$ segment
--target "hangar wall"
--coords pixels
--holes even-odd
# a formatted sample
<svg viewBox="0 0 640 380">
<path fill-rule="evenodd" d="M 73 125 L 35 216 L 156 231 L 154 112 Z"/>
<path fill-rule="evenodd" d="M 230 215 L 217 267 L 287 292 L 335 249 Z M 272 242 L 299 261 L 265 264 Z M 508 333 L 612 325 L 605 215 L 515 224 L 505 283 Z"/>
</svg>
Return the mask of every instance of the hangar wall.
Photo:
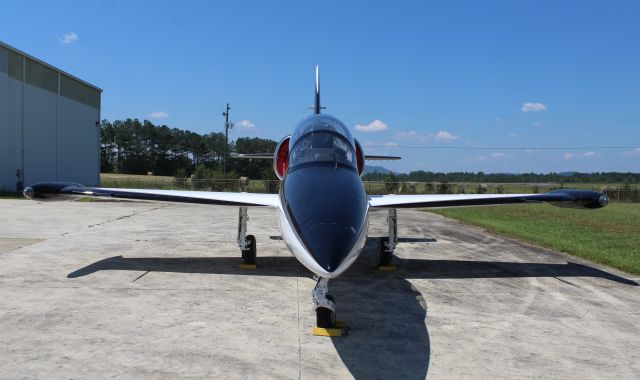
<svg viewBox="0 0 640 380">
<path fill-rule="evenodd" d="M 63 181 L 76 182 L 91 186 L 98 185 L 100 168 L 99 153 L 99 130 L 101 90 L 18 50 L 0 42 L 0 192 L 19 192 L 21 186 L 44 181 Z"/>
</svg>

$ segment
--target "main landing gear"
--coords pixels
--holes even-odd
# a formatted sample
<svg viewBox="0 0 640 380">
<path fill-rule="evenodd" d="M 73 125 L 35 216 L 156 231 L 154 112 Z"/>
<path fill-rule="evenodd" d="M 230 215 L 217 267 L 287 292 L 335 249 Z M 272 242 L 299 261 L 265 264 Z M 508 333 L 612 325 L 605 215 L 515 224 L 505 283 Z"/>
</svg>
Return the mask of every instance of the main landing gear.
<svg viewBox="0 0 640 380">
<path fill-rule="evenodd" d="M 243 262 L 240 264 L 240 268 L 245 269 L 256 269 L 256 240 L 254 235 L 247 235 L 247 222 L 248 220 L 247 207 L 240 207 L 239 214 L 238 230 L 237 241 L 242 253 L 242 258 Z"/>
<path fill-rule="evenodd" d="M 329 279 L 317 277 L 317 283 L 313 291 L 313 301 L 316 312 L 316 323 L 317 327 L 313 329 L 313 335 L 320 336 L 328 336 L 333 337 L 347 335 L 349 328 L 344 321 L 336 320 L 336 304 L 335 299 L 332 295 L 328 294 L 328 285 Z"/>
<path fill-rule="evenodd" d="M 394 251 L 398 241 L 397 234 L 397 209 L 389 209 L 388 222 L 388 237 L 384 237 L 380 238 L 378 248 L 379 255 L 378 262 L 378 269 L 381 271 L 391 271 L 397 268 L 391 264 Z"/>
</svg>

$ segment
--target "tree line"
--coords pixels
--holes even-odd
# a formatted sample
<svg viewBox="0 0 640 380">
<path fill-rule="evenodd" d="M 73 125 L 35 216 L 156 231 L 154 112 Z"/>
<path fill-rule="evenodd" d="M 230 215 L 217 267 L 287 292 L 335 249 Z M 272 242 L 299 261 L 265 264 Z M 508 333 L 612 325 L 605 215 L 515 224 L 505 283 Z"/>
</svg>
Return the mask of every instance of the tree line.
<svg viewBox="0 0 640 380">
<path fill-rule="evenodd" d="M 583 173 L 576 172 L 558 173 L 549 173 L 545 174 L 537 173 L 522 173 L 514 174 L 510 173 L 458 172 L 452 172 L 446 173 L 440 172 L 421 171 L 413 171 L 407 174 L 389 174 L 369 173 L 363 176 L 363 180 L 368 181 L 407 182 L 436 182 L 440 183 L 449 182 L 501 183 L 595 183 L 636 184 L 640 183 L 640 173 L 605 172 Z"/>
<path fill-rule="evenodd" d="M 112 121 L 103 120 L 101 124 L 101 172 L 108 173 L 165 175 L 186 178 L 192 176 L 203 179 L 223 178 L 223 163 L 225 152 L 225 136 L 223 132 L 214 132 L 203 134 L 162 125 L 156 125 L 147 120 L 128 119 Z M 640 183 L 640 173 L 597 172 L 593 173 L 522 173 L 518 174 L 473 172 L 434 172 L 418 170 L 405 174 L 391 174 L 369 173 L 362 177 L 364 181 L 419 182 L 536 183 Z M 276 179 L 271 160 L 256 159 L 252 160 L 229 158 L 227 165 L 227 178 L 236 178 L 244 176 L 254 179 Z M 274 152 L 277 142 L 269 139 L 241 137 L 229 142 L 228 149 L 229 153 L 257 153 Z"/>
<path fill-rule="evenodd" d="M 147 120 L 128 119 L 112 121 L 103 120 L 101 124 L 101 172 L 106 173 L 139 174 L 153 173 L 155 175 L 187 177 L 193 175 L 207 179 L 223 177 L 223 162 L 225 154 L 225 135 L 221 132 L 213 132 L 205 134 L 154 124 Z M 236 178 L 241 175 L 254 179 L 275 179 L 271 160 L 247 160 L 230 158 L 227 164 L 227 178 Z M 255 153 L 274 152 L 277 142 L 267 139 L 242 137 L 228 143 L 228 152 Z"/>
</svg>

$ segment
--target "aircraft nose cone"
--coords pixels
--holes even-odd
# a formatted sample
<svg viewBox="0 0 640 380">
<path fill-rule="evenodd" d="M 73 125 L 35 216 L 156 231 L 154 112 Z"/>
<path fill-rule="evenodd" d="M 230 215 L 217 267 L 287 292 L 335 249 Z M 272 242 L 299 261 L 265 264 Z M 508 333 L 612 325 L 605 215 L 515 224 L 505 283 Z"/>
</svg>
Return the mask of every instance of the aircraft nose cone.
<svg viewBox="0 0 640 380">
<path fill-rule="evenodd" d="M 303 225 L 301 231 L 303 241 L 319 265 L 328 272 L 332 272 L 336 270 L 355 246 L 357 239 L 358 232 L 355 227 L 348 223 L 331 220 L 317 220 Z"/>
<path fill-rule="evenodd" d="M 283 181 L 283 194 L 287 212 L 301 241 L 318 265 L 328 272 L 335 272 L 355 248 L 366 220 L 367 200 L 363 185 L 357 173 L 351 170 L 319 167 L 310 167 L 290 172 Z"/>
<path fill-rule="evenodd" d="M 601 207 L 603 207 L 607 206 L 609 202 L 609 198 L 605 195 L 601 195 L 598 200 L 599 203 Z"/>
<path fill-rule="evenodd" d="M 35 195 L 35 191 L 32 186 L 28 186 L 23 190 L 23 194 L 26 198 L 30 199 L 33 199 Z"/>
</svg>

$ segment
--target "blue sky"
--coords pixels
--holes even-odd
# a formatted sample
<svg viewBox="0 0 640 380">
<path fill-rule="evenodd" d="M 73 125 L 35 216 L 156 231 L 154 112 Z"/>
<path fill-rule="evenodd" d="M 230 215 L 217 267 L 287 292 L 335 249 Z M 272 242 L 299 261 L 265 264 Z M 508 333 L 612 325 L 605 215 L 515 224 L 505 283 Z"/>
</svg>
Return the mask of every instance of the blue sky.
<svg viewBox="0 0 640 380">
<path fill-rule="evenodd" d="M 257 136 L 277 140 L 291 132 L 297 122 L 310 112 L 306 107 L 312 104 L 314 66 L 320 64 L 323 106 L 348 125 L 369 153 L 402 155 L 403 161 L 383 164 L 393 170 L 516 172 L 581 171 L 640 171 L 640 2 L 636 1 L 481 1 L 352 2 L 268 1 L 110 1 L 44 2 L 25 1 L 4 3 L 0 15 L 0 40 L 103 88 L 102 118 L 139 118 L 201 133 L 223 130 L 222 107 L 229 100 L 236 128 L 231 136 Z M 586 147 L 574 150 L 506 149 Z M 599 146 L 625 146 L 625 149 L 595 149 Z M 465 149 L 435 148 L 430 147 L 460 147 Z"/>
</svg>

